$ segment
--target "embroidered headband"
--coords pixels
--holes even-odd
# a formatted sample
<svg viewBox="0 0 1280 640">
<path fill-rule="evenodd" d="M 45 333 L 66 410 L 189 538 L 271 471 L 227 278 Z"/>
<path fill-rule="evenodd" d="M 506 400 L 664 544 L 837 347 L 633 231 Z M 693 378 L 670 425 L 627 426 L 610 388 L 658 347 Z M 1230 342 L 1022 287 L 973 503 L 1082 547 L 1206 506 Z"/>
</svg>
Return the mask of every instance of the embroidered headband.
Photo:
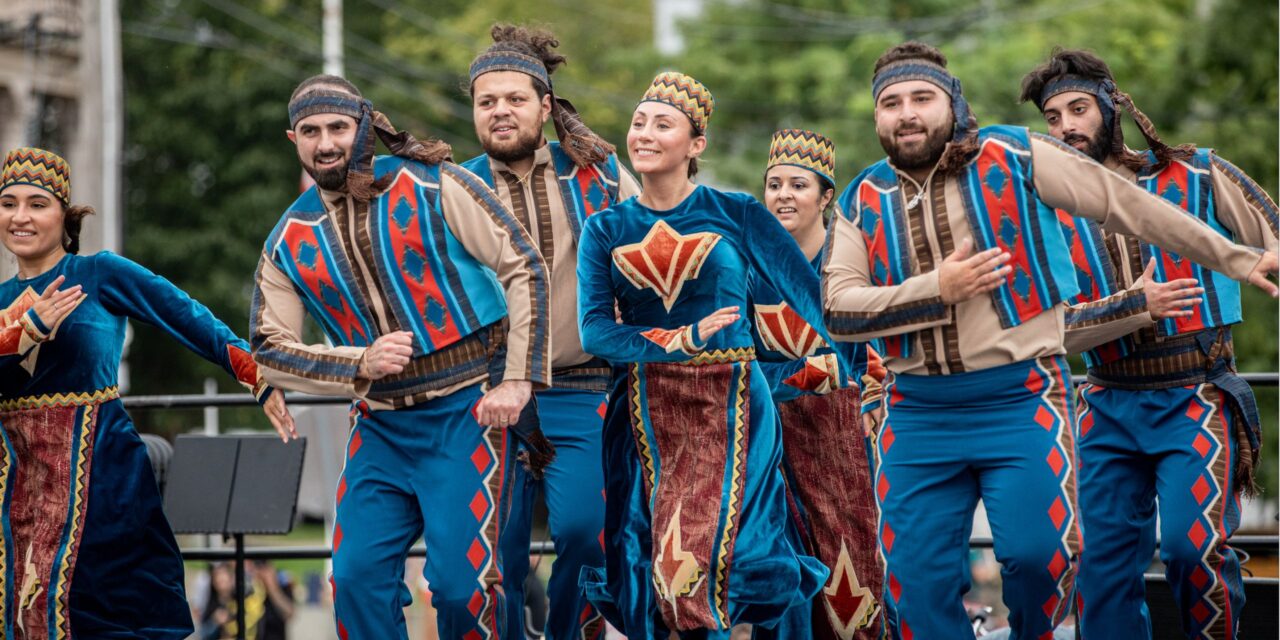
<svg viewBox="0 0 1280 640">
<path fill-rule="evenodd" d="M 46 190 L 60 200 L 64 207 L 69 205 L 70 182 L 69 173 L 69 166 L 63 158 L 47 150 L 29 147 L 22 147 L 10 151 L 6 156 L 0 178 L 0 193 L 9 186 L 26 184 Z"/>
<path fill-rule="evenodd" d="M 784 129 L 776 132 L 772 136 L 766 173 L 770 168 L 779 165 L 790 165 L 807 169 L 826 179 L 831 186 L 835 187 L 835 151 L 833 142 L 823 135 L 810 131 L 798 129 Z"/>
<path fill-rule="evenodd" d="M 1110 129 L 1115 126 L 1115 103 L 1112 96 L 1116 90 L 1115 84 L 1109 78 L 1100 81 L 1078 75 L 1068 74 L 1059 77 L 1045 85 L 1036 106 L 1043 112 L 1044 106 L 1048 100 L 1063 93 L 1076 91 L 1093 95 L 1096 99 L 1105 124 Z"/>
<path fill-rule="evenodd" d="M 364 116 L 366 107 L 370 106 L 369 101 L 353 95 L 349 92 L 330 89 L 319 88 L 307 92 L 290 101 L 288 108 L 290 127 L 295 128 L 298 122 L 307 117 L 318 114 L 336 114 L 349 116 L 359 121 Z"/>
<path fill-rule="evenodd" d="M 952 141 L 958 141 L 976 134 L 977 123 L 963 95 L 960 81 L 942 66 L 924 59 L 906 59 L 890 63 L 881 68 L 874 76 L 872 88 L 873 99 L 877 100 L 881 92 L 889 86 L 897 83 L 914 80 L 926 81 L 940 88 L 950 97 L 954 120 Z"/>
<path fill-rule="evenodd" d="M 699 133 L 705 133 L 711 115 L 714 109 L 714 99 L 711 93 L 702 83 L 687 75 L 676 72 L 664 72 L 656 76 L 644 94 L 640 102 L 657 102 L 670 105 L 682 111 L 689 119 Z"/>
<path fill-rule="evenodd" d="M 549 90 L 552 86 L 550 76 L 543 62 L 538 58 L 513 50 L 500 48 L 500 42 L 475 58 L 470 67 L 470 81 L 473 85 L 477 77 L 485 73 L 497 71 L 513 71 L 526 74 L 542 82 Z"/>
</svg>

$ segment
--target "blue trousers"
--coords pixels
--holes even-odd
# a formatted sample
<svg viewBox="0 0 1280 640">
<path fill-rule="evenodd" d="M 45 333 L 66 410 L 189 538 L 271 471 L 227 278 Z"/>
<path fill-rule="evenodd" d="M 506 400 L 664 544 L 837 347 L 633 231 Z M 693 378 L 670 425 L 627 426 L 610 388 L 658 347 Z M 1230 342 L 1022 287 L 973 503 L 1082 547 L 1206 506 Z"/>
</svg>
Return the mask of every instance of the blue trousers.
<svg viewBox="0 0 1280 640">
<path fill-rule="evenodd" d="M 544 497 L 548 511 L 550 532 L 557 553 L 548 587 L 550 605 L 544 637 L 548 640 L 589 639 L 603 637 L 604 621 L 586 599 L 578 585 L 579 574 L 583 566 L 601 566 L 604 561 L 603 541 L 604 499 L 601 445 L 602 424 L 605 407 L 605 394 L 601 392 L 553 388 L 537 393 L 538 411 L 543 431 L 556 447 L 556 459 L 546 468 L 542 480 L 536 480 L 514 459 L 515 449 L 509 451 L 512 481 L 509 514 L 501 542 L 509 628 L 517 631 L 510 638 L 524 638 L 524 583 L 530 568 L 529 554 L 531 529 L 535 503 L 539 493 Z"/>
<path fill-rule="evenodd" d="M 403 579 L 406 553 L 419 538 L 425 538 L 427 553 L 423 576 L 429 581 L 441 638 L 472 640 L 497 637 L 502 633 L 501 567 L 495 553 L 501 521 L 496 498 L 510 471 L 505 465 L 508 437 L 502 430 L 479 426 L 471 411 L 481 395 L 477 385 L 416 406 L 393 411 L 357 412 L 347 449 L 347 459 L 337 491 L 336 521 L 333 537 L 333 581 L 336 625 L 342 640 L 408 639 L 402 609 L 413 601 Z"/>
<path fill-rule="evenodd" d="M 889 620 L 897 620 L 894 636 L 903 640 L 955 639 L 973 636 L 961 599 L 970 587 L 968 542 L 977 501 L 983 499 L 994 535 L 996 557 L 1002 565 L 1004 600 L 1010 611 L 1011 637 L 1017 640 L 1041 638 L 1063 620 L 1072 601 L 1074 562 L 1079 533 L 1074 518 L 1074 490 L 1071 386 L 1065 358 L 1051 357 L 972 372 L 940 376 L 896 375 L 888 385 L 888 412 L 877 443 L 876 493 L 881 507 L 880 543 L 886 562 Z"/>
<path fill-rule="evenodd" d="M 1129 391 L 1086 384 L 1081 387 L 1077 431 L 1079 459 L 1079 507 L 1085 543 L 1080 562 L 1079 591 L 1082 631 L 1085 638 L 1150 638 L 1152 634 L 1143 574 L 1151 562 L 1155 546 L 1158 508 L 1161 544 L 1159 553 L 1181 613 L 1182 626 L 1189 638 L 1235 638 L 1244 597 L 1238 555 L 1226 544 L 1240 520 L 1239 492 L 1233 474 L 1238 453 L 1236 416 L 1214 384 L 1204 384 L 1168 389 Z"/>
</svg>

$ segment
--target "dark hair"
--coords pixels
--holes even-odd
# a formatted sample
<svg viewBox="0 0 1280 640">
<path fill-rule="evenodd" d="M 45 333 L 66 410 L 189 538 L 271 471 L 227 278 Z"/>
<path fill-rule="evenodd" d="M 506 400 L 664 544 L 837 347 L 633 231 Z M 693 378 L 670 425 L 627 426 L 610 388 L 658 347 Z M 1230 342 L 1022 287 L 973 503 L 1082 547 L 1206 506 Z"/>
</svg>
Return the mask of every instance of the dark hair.
<svg viewBox="0 0 1280 640">
<path fill-rule="evenodd" d="M 358 98 L 363 97 L 360 91 L 348 80 L 340 76 L 329 74 L 318 74 L 305 79 L 295 88 L 290 97 L 290 102 L 316 88 L 323 87 L 335 88 L 350 93 Z"/>
<path fill-rule="evenodd" d="M 698 167 L 697 158 L 695 157 L 689 160 L 687 176 L 691 181 L 698 174 Z M 691 134 L 693 138 L 704 137 L 705 135 L 699 128 L 690 121 L 691 129 Z"/>
<path fill-rule="evenodd" d="M 879 57 L 875 63 L 873 74 L 877 73 L 885 66 L 897 61 L 909 59 L 922 59 L 936 64 L 945 68 L 947 64 L 947 60 L 944 54 L 936 47 L 917 41 L 908 41 L 892 47 Z"/>
<path fill-rule="evenodd" d="M 64 206 L 64 217 L 63 226 L 64 232 L 63 247 L 68 253 L 78 254 L 80 247 L 80 242 L 79 238 L 84 217 L 95 214 L 95 210 L 91 206 L 83 205 Z"/>
<path fill-rule="evenodd" d="M 1106 62 L 1093 53 L 1082 50 L 1067 50 L 1056 46 L 1051 53 L 1049 60 L 1031 71 L 1022 79 L 1020 101 L 1025 102 L 1030 101 L 1040 106 L 1040 99 L 1046 85 L 1058 78 L 1068 75 L 1077 75 L 1097 81 L 1110 80 L 1114 83 L 1114 77 Z"/>
<path fill-rule="evenodd" d="M 512 51 L 537 58 L 543 63 L 549 77 L 558 68 L 567 62 L 567 57 L 553 50 L 561 44 L 553 33 L 545 29 L 510 24 L 496 23 L 491 27 L 490 34 L 494 44 L 490 47 L 490 51 Z M 551 90 L 540 79 L 529 76 L 539 100 L 543 99 Z M 472 87 L 468 85 L 467 90 L 469 95 Z"/>
</svg>

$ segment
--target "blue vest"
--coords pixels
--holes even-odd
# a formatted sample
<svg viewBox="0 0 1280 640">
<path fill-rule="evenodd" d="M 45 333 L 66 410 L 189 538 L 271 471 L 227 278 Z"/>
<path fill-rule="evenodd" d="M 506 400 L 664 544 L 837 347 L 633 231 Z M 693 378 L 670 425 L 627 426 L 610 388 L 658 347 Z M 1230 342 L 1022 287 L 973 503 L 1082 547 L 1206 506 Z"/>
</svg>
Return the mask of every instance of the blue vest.
<svg viewBox="0 0 1280 640">
<path fill-rule="evenodd" d="M 385 191 L 368 204 L 345 213 L 357 227 L 357 247 L 351 248 L 326 211 L 316 186 L 310 188 L 291 205 L 267 240 L 266 254 L 292 281 L 308 311 L 336 346 L 369 346 L 379 335 L 376 321 L 370 310 L 370 295 L 378 295 L 390 312 L 392 329 L 410 331 L 415 335 L 414 357 L 433 353 L 505 317 L 506 311 L 504 293 L 491 271 L 470 255 L 453 235 L 440 211 L 440 171 L 467 183 L 475 179 L 454 165 L 426 164 L 393 156 L 378 156 L 374 163 L 375 180 L 394 175 Z M 377 293 L 366 291 L 353 270 L 349 251 L 358 251 L 377 280 Z M 485 189 L 474 189 L 484 197 L 493 197 Z M 504 209 L 495 199 L 492 205 Z"/>
<path fill-rule="evenodd" d="M 587 217 L 619 203 L 619 171 L 616 155 L 611 155 L 603 162 L 587 167 L 578 167 L 562 149 L 559 142 L 548 142 L 562 198 L 569 213 L 568 217 L 575 242 L 580 236 L 582 227 Z M 495 188 L 489 155 L 484 154 L 463 162 L 462 166 L 480 178 L 491 188 Z"/>
<path fill-rule="evenodd" d="M 1003 328 L 1016 327 L 1077 294 L 1078 286 L 1055 211 L 1040 201 L 1034 189 L 1029 135 L 1025 127 L 993 126 L 979 130 L 980 150 L 957 178 L 967 219 L 975 241 L 975 252 L 998 247 L 1010 252 L 1012 270 L 1005 283 L 990 293 Z M 886 158 L 862 172 L 841 195 L 840 206 L 846 217 L 858 213 L 868 252 L 872 285 L 894 286 L 919 273 L 912 249 L 911 233 L 897 175 Z M 884 338 L 886 354 L 896 357 L 910 357 L 912 341 L 910 333 Z"/>
<path fill-rule="evenodd" d="M 1132 266 L 1140 269 L 1153 257 L 1157 258 L 1153 280 L 1159 283 L 1182 278 L 1196 278 L 1205 290 L 1201 303 L 1192 309 L 1194 315 L 1183 318 L 1167 318 L 1157 322 L 1156 329 L 1160 336 L 1181 335 L 1238 323 L 1242 318 L 1239 284 L 1230 278 L 1148 243 L 1140 241 L 1141 263 Z M 1234 240 L 1234 236 L 1218 219 L 1215 213 L 1212 180 L 1212 150 L 1198 149 L 1193 157 L 1185 161 L 1173 162 L 1158 171 L 1148 169 L 1136 175 L 1137 184 L 1149 192 L 1164 198 L 1207 224 L 1222 236 Z M 1072 226 L 1076 233 L 1071 239 L 1073 259 L 1081 280 L 1109 284 L 1092 290 L 1083 286 L 1078 302 L 1094 301 L 1121 290 L 1115 274 L 1116 269 L 1105 246 L 1099 240 L 1101 231 L 1096 222 L 1077 218 Z M 1127 336 L 1084 353 L 1085 362 L 1091 367 L 1121 358 L 1132 352 L 1134 340 Z M 1148 161 L 1154 164 L 1154 154 L 1148 151 Z"/>
</svg>

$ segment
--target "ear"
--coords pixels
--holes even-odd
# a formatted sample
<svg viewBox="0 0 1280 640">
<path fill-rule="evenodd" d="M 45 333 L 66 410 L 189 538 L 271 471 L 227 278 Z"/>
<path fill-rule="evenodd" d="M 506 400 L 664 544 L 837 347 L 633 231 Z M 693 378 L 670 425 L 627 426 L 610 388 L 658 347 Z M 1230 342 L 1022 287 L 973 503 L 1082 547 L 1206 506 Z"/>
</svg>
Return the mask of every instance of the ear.
<svg viewBox="0 0 1280 640">
<path fill-rule="evenodd" d="M 820 198 L 819 205 L 819 211 L 826 211 L 834 198 L 835 193 L 835 189 L 826 189 Z"/>
<path fill-rule="evenodd" d="M 706 135 L 700 135 L 693 138 L 688 156 L 690 158 L 698 158 L 705 150 L 707 143 Z"/>
<path fill-rule="evenodd" d="M 543 95 L 541 109 L 541 121 L 545 124 L 550 117 L 552 109 L 552 95 L 549 93 Z"/>
<path fill-rule="evenodd" d="M 286 130 L 286 135 L 289 140 L 296 145 L 297 144 L 296 139 L 296 135 L 294 131 L 290 129 L 291 130 Z"/>
</svg>

